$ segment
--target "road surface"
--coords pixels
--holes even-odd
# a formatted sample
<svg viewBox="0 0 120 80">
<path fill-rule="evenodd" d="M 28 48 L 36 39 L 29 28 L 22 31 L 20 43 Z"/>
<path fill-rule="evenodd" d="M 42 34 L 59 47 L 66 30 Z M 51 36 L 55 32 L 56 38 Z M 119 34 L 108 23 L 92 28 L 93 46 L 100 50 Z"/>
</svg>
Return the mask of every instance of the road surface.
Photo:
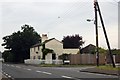
<svg viewBox="0 0 120 80">
<path fill-rule="evenodd" d="M 3 74 L 10 78 L 14 80 L 117 80 L 118 76 L 108 75 L 102 74 L 88 73 L 78 71 L 81 69 L 89 68 L 87 67 L 82 67 L 76 68 L 70 67 L 72 68 L 68 67 L 70 68 L 64 67 L 37 67 L 29 65 L 19 64 L 4 64 L 6 63 L 2 64 L 2 68 Z"/>
</svg>

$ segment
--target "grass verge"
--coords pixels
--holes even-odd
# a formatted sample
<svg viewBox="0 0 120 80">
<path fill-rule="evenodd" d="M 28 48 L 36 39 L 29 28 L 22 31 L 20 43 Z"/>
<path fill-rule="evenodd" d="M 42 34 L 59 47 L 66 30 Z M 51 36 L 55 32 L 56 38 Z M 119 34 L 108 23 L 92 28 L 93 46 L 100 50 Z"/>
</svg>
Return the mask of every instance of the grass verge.
<svg viewBox="0 0 120 80">
<path fill-rule="evenodd" d="M 43 67 L 79 67 L 92 66 L 96 66 L 94 65 L 72 65 L 68 64 L 64 65 L 60 64 L 41 64 L 38 66 Z"/>
<path fill-rule="evenodd" d="M 98 69 L 107 70 L 113 70 L 118 71 L 119 70 L 120 72 L 120 67 L 113 68 L 113 67 L 109 65 L 106 65 L 97 67 Z"/>
</svg>

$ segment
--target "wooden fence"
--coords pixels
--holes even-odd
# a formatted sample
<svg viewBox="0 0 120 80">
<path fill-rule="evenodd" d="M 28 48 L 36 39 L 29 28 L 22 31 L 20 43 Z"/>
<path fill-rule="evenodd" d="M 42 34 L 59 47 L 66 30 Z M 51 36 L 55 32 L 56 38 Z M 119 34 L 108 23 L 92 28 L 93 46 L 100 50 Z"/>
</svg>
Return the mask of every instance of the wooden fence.
<svg viewBox="0 0 120 80">
<path fill-rule="evenodd" d="M 96 64 L 96 55 L 94 54 L 72 54 L 69 56 L 70 64 Z M 109 56 L 108 55 L 100 54 L 99 57 L 99 64 L 104 64 L 111 63 L 111 60 Z M 120 55 L 114 55 L 114 59 L 115 63 L 120 63 Z"/>
</svg>

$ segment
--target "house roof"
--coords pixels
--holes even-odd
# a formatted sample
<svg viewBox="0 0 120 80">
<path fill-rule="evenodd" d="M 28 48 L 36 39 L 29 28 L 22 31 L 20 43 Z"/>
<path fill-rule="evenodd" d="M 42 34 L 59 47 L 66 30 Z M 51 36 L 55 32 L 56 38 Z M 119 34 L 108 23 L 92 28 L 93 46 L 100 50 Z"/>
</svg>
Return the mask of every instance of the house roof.
<svg viewBox="0 0 120 80">
<path fill-rule="evenodd" d="M 38 44 L 33 45 L 31 48 L 43 45 L 40 43 L 36 43 Z"/>
<path fill-rule="evenodd" d="M 54 40 L 54 39 L 61 43 L 63 43 L 58 40 L 54 38 L 52 38 L 47 40 L 46 40 L 43 42 L 45 44 L 49 42 L 50 41 Z M 31 47 L 31 48 L 35 47 L 43 45 L 42 44 L 42 43 L 38 43 L 34 45 Z"/>
<path fill-rule="evenodd" d="M 59 42 L 62 43 L 62 42 L 54 38 L 50 38 L 52 39 L 46 40 L 42 43 L 46 43 L 45 44 L 50 41 L 54 40 L 54 39 Z"/>
<path fill-rule="evenodd" d="M 42 43 L 46 43 L 56 38 L 52 38 L 47 40 L 46 40 Z"/>
<path fill-rule="evenodd" d="M 89 53 L 94 50 L 95 50 L 96 46 L 95 46 L 91 44 L 89 44 L 89 45 L 85 47 L 80 50 L 81 53 Z"/>
</svg>

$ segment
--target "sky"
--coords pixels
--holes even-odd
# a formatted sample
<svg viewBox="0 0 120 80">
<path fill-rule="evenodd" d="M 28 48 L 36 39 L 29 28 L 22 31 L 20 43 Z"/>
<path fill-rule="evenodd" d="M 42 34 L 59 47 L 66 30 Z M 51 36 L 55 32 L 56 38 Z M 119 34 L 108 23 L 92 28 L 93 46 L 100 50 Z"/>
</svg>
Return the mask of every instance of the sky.
<svg viewBox="0 0 120 80">
<path fill-rule="evenodd" d="M 63 38 L 63 36 L 72 35 L 78 34 L 83 37 L 83 41 L 85 41 L 85 45 L 84 43 L 83 48 L 89 44 L 94 44 L 95 46 L 95 27 L 94 22 L 87 22 L 87 18 L 88 19 L 94 20 L 94 7 L 93 0 L 51 0 L 1 0 L 0 3 L 0 44 L 2 44 L 3 42 L 2 38 L 5 36 L 12 34 L 14 32 L 16 32 L 21 29 L 21 26 L 25 24 L 31 25 L 39 34 L 48 34 L 49 39 L 50 38 L 54 38 L 53 37 L 61 41 Z M 102 15 L 104 20 L 107 33 L 111 47 L 112 48 L 118 48 L 118 1 L 120 0 L 98 0 L 101 9 Z M 106 41 L 104 36 L 102 27 L 99 19 L 99 25 L 98 23 L 99 31 L 99 46 L 103 48 L 107 49 Z M 0 51 L 2 51 L 5 49 L 0 45 Z"/>
</svg>

